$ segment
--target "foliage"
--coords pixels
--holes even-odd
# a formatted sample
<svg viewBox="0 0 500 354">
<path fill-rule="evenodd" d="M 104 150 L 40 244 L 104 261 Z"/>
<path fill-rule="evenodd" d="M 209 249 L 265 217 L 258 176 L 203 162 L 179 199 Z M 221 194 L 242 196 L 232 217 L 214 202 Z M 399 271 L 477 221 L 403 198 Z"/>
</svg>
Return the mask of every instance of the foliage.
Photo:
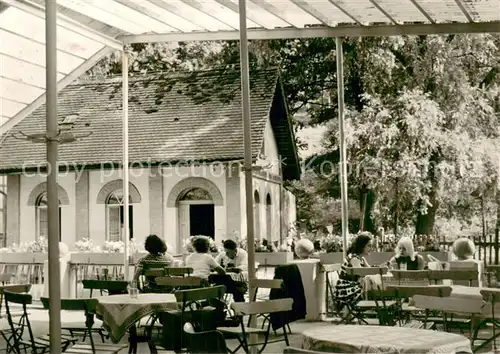
<svg viewBox="0 0 500 354">
<path fill-rule="evenodd" d="M 79 252 L 102 252 L 102 249 L 97 245 L 89 238 L 83 238 L 81 239 L 75 243 L 75 249 Z"/>
<path fill-rule="evenodd" d="M 402 228 L 411 227 L 419 234 L 447 233 L 437 220 L 459 220 L 461 225 L 471 224 L 483 212 L 488 225 L 494 224 L 495 211 L 479 209 L 480 196 L 485 204 L 495 204 L 495 192 L 500 202 L 500 193 L 493 190 L 498 178 L 498 163 L 500 95 L 500 36 L 493 34 L 480 35 L 408 36 L 347 39 L 344 43 L 344 65 L 347 147 L 350 164 L 349 197 L 359 201 L 358 213 L 365 200 L 365 228 L 373 230 L 381 226 L 399 235 Z M 312 230 L 329 225 L 338 215 L 339 181 L 337 172 L 339 159 L 337 111 L 335 42 L 333 38 L 250 41 L 251 70 L 260 67 L 278 66 L 282 73 L 284 88 L 292 114 L 297 113 L 296 128 L 309 124 L 324 124 L 328 126 L 323 156 L 313 156 L 301 181 L 293 182 L 290 187 L 297 196 L 298 209 L 297 220 L 307 220 L 307 229 Z M 133 76 L 148 72 L 167 72 L 217 67 L 235 80 L 239 79 L 239 50 L 237 42 L 199 42 L 195 43 L 133 45 L 130 63 Z M 118 56 L 105 59 L 92 73 L 118 74 L 121 69 Z M 204 88 L 195 88 L 193 92 L 200 92 Z"/>
<path fill-rule="evenodd" d="M 37 253 L 46 253 L 48 250 L 48 241 L 45 237 L 41 237 L 36 240 L 19 244 L 14 243 L 11 247 L 8 247 L 0 249 L 0 253 L 22 253 L 26 252 Z"/>
</svg>

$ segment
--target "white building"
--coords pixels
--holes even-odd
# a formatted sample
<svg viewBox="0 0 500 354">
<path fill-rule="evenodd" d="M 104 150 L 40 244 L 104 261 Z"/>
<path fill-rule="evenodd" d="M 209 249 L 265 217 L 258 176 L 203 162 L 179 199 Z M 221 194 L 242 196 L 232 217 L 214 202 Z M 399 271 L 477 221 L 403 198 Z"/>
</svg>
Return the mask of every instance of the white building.
<svg viewBox="0 0 500 354">
<path fill-rule="evenodd" d="M 244 175 L 242 171 L 243 145 L 239 74 L 210 71 L 175 76 L 163 74 L 130 78 L 129 101 L 130 212 L 130 234 L 141 243 L 148 234 L 161 234 L 177 253 L 181 251 L 183 240 L 190 235 L 205 234 L 219 240 L 237 233 L 244 236 L 246 232 Z M 59 159 L 60 237 L 71 249 L 77 240 L 88 237 L 100 245 L 106 240 L 119 240 L 122 223 L 122 132 L 121 79 L 108 79 L 104 81 L 80 82 L 66 87 L 59 95 L 59 119 L 61 130 L 80 135 L 91 135 L 60 146 Z M 300 170 L 291 122 L 288 115 L 278 71 L 264 70 L 251 73 L 252 152 L 255 160 L 254 185 L 254 213 L 256 221 L 256 237 L 279 241 L 295 221 L 295 197 L 282 186 L 284 181 L 300 178 Z M 8 136 L 0 147 L 0 174 L 7 175 L 7 244 L 30 241 L 47 234 L 45 146 Z M 44 132 L 46 107 L 42 106 L 14 127 L 10 133 L 31 134 Z"/>
</svg>

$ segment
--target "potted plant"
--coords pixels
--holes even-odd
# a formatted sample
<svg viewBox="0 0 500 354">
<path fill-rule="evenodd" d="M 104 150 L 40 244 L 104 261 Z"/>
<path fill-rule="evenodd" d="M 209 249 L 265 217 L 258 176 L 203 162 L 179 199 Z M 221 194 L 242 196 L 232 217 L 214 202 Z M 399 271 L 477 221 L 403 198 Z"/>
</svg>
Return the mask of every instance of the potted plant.
<svg viewBox="0 0 500 354">
<path fill-rule="evenodd" d="M 19 244 L 20 245 L 14 244 L 10 247 L 6 248 L 2 248 L 0 251 L 0 263 L 11 264 L 43 264 L 47 259 L 47 253 L 48 243 L 47 238 L 41 237 L 37 240 L 33 241 Z"/>
</svg>

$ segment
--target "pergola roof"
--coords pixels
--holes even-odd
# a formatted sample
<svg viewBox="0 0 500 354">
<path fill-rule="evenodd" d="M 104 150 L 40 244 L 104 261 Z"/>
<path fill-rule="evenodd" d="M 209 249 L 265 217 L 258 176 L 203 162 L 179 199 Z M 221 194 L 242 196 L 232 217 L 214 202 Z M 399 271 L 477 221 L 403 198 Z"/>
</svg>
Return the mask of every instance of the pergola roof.
<svg viewBox="0 0 500 354">
<path fill-rule="evenodd" d="M 59 89 L 63 88 L 93 66 L 100 59 L 114 50 L 121 50 L 124 44 L 144 42 L 204 40 L 239 40 L 238 0 L 58 0 L 58 57 Z M 249 39 L 300 38 L 331 36 L 381 36 L 409 34 L 500 32 L 500 0 L 247 0 L 247 23 Z M 45 102 L 45 53 L 44 0 L 0 0 L 0 125 L 0 132 L 5 132 Z"/>
</svg>

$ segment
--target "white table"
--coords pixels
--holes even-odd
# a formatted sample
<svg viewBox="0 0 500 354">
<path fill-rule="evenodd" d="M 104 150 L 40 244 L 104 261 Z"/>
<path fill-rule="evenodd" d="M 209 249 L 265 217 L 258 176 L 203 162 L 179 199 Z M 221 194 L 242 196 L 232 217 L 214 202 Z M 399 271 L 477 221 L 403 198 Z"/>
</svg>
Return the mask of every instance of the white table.
<svg viewBox="0 0 500 354">
<path fill-rule="evenodd" d="M 163 312 L 180 309 L 174 294 L 139 294 L 137 298 L 132 298 L 127 294 L 124 295 L 115 295 L 105 296 L 97 298 L 98 302 L 96 310 L 98 316 L 103 322 L 104 328 L 108 331 L 113 342 L 118 343 L 130 328 L 143 317 L 159 312 Z"/>
<path fill-rule="evenodd" d="M 469 339 L 461 335 L 444 332 L 401 327 L 379 326 L 339 325 L 317 327 L 308 329 L 303 332 L 303 349 L 318 351 L 344 353 L 412 353 L 447 354 L 459 351 L 472 353 Z"/>
</svg>

